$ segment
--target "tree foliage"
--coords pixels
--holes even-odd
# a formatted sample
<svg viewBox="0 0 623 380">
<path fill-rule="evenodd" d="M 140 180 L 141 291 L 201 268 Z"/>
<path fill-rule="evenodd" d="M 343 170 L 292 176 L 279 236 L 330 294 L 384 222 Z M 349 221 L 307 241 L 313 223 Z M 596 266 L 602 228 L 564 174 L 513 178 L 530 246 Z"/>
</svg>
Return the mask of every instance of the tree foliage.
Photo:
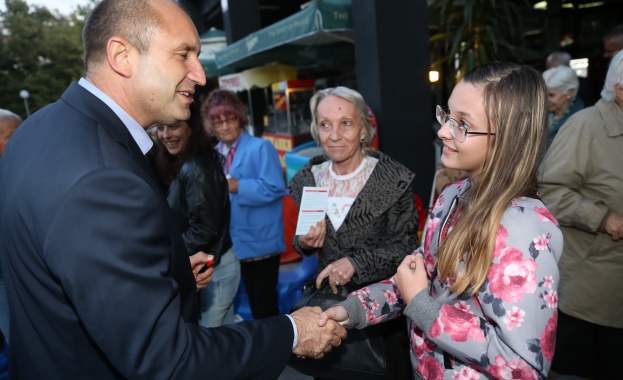
<svg viewBox="0 0 623 380">
<path fill-rule="evenodd" d="M 50 11 L 46 7 L 30 6 L 23 0 L 5 0 L 6 12 L 0 12 L 0 21 L 2 25 L 2 33 L 0 37 L 0 108 L 5 108 L 26 117 L 24 101 L 19 96 L 20 90 L 27 90 L 30 94 L 28 101 L 31 112 L 57 100 L 70 83 L 79 79 L 83 74 L 83 53 L 81 35 L 85 18 L 92 6 L 80 7 L 69 16 Z"/>
<path fill-rule="evenodd" d="M 534 19 L 535 15 L 529 2 L 525 0 L 431 0 L 429 4 L 429 14 L 432 25 L 436 32 L 430 36 L 431 47 L 433 51 L 433 68 L 439 68 L 443 66 L 446 73 L 446 83 L 451 86 L 460 80 L 465 73 L 474 67 L 495 60 L 503 60 L 521 62 L 536 56 L 534 52 L 526 48 L 524 36 L 526 21 Z"/>
</svg>

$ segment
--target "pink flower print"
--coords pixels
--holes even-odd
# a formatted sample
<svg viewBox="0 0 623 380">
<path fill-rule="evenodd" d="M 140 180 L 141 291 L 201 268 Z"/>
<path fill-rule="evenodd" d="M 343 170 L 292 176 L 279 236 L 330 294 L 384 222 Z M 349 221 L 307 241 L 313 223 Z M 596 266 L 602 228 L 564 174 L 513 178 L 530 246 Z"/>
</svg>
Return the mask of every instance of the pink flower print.
<svg viewBox="0 0 623 380">
<path fill-rule="evenodd" d="M 466 301 L 462 301 L 455 303 L 453 306 L 460 310 L 464 312 L 470 312 L 470 305 L 467 304 Z"/>
<path fill-rule="evenodd" d="M 378 310 L 379 306 L 379 304 L 376 300 L 372 300 L 372 301 L 368 303 L 369 309 L 375 311 L 373 310 Z"/>
<path fill-rule="evenodd" d="M 545 235 L 540 235 L 532 240 L 534 244 L 534 248 L 537 250 L 542 251 L 546 249 L 547 249 L 549 240 L 547 236 Z"/>
<path fill-rule="evenodd" d="M 425 265 L 427 273 L 431 278 L 435 269 L 435 259 L 433 255 L 428 251 L 425 255 Z"/>
<path fill-rule="evenodd" d="M 546 326 L 540 337 L 540 342 L 543 355 L 547 360 L 551 362 L 553 358 L 555 349 L 556 336 L 557 322 L 557 312 L 554 312 L 552 316 L 548 321 Z"/>
<path fill-rule="evenodd" d="M 556 225 L 557 226 L 559 225 L 558 222 L 550 212 L 547 208 L 537 207 L 535 207 L 534 210 L 538 215 L 539 219 L 543 221 L 550 221 Z"/>
<path fill-rule="evenodd" d="M 398 298 L 397 296 L 393 291 L 389 290 L 384 290 L 384 295 L 386 300 L 389 305 L 394 305 L 398 302 Z"/>
<path fill-rule="evenodd" d="M 432 244 L 434 235 L 436 230 L 437 230 L 441 222 L 441 219 L 437 217 L 433 217 L 435 218 L 429 220 L 427 225 L 426 228 L 426 236 L 423 238 L 425 239 L 424 246 L 424 250 L 427 252 L 431 251 L 430 250 L 430 245 Z"/>
<path fill-rule="evenodd" d="M 440 318 L 437 318 L 431 327 L 428 333 L 431 337 L 436 338 L 440 336 L 443 330 L 443 325 Z"/>
<path fill-rule="evenodd" d="M 433 210 L 438 208 L 443 207 L 443 206 L 445 202 L 445 198 L 443 196 L 439 196 L 436 201 L 434 207 L 433 205 Z"/>
<path fill-rule="evenodd" d="M 508 238 L 508 232 L 504 226 L 500 225 L 498 229 L 494 251 L 494 257 L 498 257 L 503 249 L 507 247 L 506 240 L 507 236 Z"/>
<path fill-rule="evenodd" d="M 486 370 L 497 379 L 514 379 L 529 380 L 538 378 L 536 371 L 532 368 L 523 360 L 510 360 L 507 363 L 502 355 L 498 355 L 495 359 L 495 364 L 493 364 Z"/>
<path fill-rule="evenodd" d="M 452 379 L 455 380 L 479 380 L 480 378 L 480 373 L 473 369 L 474 368 L 467 367 L 463 367 L 460 372 L 455 372 Z"/>
<path fill-rule="evenodd" d="M 356 296 L 359 300 L 361 302 L 365 304 L 367 301 L 367 296 L 363 293 L 358 291 L 354 294 L 356 294 Z"/>
<path fill-rule="evenodd" d="M 422 358 L 425 354 L 429 352 L 433 352 L 435 347 L 433 343 L 427 339 L 425 337 L 423 333 L 420 329 L 414 328 L 411 332 L 411 339 L 414 344 L 414 353 L 418 358 Z"/>
<path fill-rule="evenodd" d="M 434 358 L 429 356 L 425 356 L 419 360 L 417 365 L 416 370 L 422 378 L 429 380 L 442 380 L 444 371 L 440 363 Z"/>
<path fill-rule="evenodd" d="M 553 276 L 543 277 L 543 286 L 549 289 L 551 289 L 554 283 Z"/>
<path fill-rule="evenodd" d="M 537 266 L 533 259 L 527 259 L 523 260 L 523 253 L 519 250 L 515 248 L 507 248 L 502 251 L 499 264 L 495 264 L 491 266 L 488 276 L 490 283 L 490 291 L 505 302 L 519 302 L 525 294 L 533 293 L 536 287 L 536 281 L 535 272 Z"/>
<path fill-rule="evenodd" d="M 557 293 L 554 289 L 544 295 L 544 299 L 548 308 L 555 308 L 557 307 L 558 297 Z"/>
<path fill-rule="evenodd" d="M 468 338 L 480 342 L 484 342 L 485 340 L 484 334 L 480 327 L 480 319 L 476 316 L 470 313 L 466 313 L 449 305 L 443 305 L 441 309 L 441 320 L 443 324 L 443 331 L 448 334 L 453 341 L 460 342 L 465 342 Z"/>
<path fill-rule="evenodd" d="M 503 320 L 506 324 L 509 331 L 513 330 L 516 327 L 521 327 L 521 323 L 525 320 L 522 318 L 526 315 L 525 311 L 521 310 L 517 306 L 513 306 L 510 311 L 507 312 L 507 316 Z"/>
<path fill-rule="evenodd" d="M 366 320 L 372 323 L 374 323 L 375 318 L 374 311 L 372 310 L 366 310 Z"/>
</svg>

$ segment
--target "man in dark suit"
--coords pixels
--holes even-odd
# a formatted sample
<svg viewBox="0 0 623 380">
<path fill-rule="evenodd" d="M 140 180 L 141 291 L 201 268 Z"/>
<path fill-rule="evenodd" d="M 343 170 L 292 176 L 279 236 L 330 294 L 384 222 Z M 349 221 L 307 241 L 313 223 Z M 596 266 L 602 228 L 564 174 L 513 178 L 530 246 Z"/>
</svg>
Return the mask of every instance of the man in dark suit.
<svg viewBox="0 0 623 380">
<path fill-rule="evenodd" d="M 96 6 L 86 22 L 83 36 L 87 77 L 70 85 L 60 100 L 30 116 L 14 134 L 0 161 L 0 255 L 5 273 L 11 316 L 11 341 L 10 376 L 16 379 L 217 379 L 278 378 L 291 353 L 320 358 L 345 336 L 345 330 L 335 323 L 325 328 L 317 325 L 320 308 L 302 310 L 298 313 L 212 329 L 200 328 L 196 323 L 196 283 L 209 280 L 211 269 L 203 275 L 196 273 L 209 256 L 198 252 L 188 263 L 179 234 L 173 232 L 166 201 L 145 156 L 152 143 L 144 130 L 154 124 L 173 124 L 188 118 L 195 85 L 205 84 L 205 75 L 197 57 L 200 49 L 199 37 L 189 17 L 172 0 L 104 0 Z"/>
</svg>

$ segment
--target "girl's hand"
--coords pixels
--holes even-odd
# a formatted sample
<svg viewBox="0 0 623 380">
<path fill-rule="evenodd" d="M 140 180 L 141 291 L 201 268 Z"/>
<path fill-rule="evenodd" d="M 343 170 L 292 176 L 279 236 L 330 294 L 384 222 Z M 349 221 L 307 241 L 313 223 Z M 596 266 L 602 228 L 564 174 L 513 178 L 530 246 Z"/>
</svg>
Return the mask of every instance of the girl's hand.
<svg viewBox="0 0 623 380">
<path fill-rule="evenodd" d="M 428 289 L 429 285 L 424 260 L 422 254 L 418 253 L 409 255 L 405 258 L 398 268 L 397 272 L 393 279 L 400 292 L 405 303 L 408 304 L 414 296 L 424 289 Z"/>
</svg>

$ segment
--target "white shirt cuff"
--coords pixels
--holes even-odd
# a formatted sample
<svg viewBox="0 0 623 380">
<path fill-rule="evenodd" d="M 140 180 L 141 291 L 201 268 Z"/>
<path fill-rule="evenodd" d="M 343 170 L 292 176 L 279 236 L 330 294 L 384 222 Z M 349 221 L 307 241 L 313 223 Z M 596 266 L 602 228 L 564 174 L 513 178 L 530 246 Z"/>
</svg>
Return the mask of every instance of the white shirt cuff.
<svg viewBox="0 0 623 380">
<path fill-rule="evenodd" d="M 285 315 L 290 319 L 290 320 L 292 324 L 294 333 L 294 337 L 292 349 L 293 351 L 296 346 L 297 346 L 298 342 L 298 332 L 296 324 L 293 318 L 288 314 Z"/>
</svg>

